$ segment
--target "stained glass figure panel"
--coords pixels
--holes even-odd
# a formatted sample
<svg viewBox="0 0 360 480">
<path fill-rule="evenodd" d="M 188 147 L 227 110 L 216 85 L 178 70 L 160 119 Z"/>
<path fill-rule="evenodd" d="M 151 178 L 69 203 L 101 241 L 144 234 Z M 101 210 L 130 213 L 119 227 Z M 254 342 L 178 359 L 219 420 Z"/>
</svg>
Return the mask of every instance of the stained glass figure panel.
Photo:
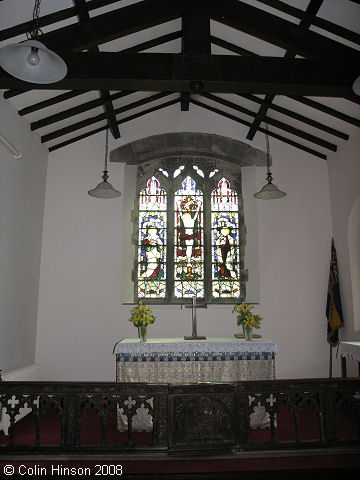
<svg viewBox="0 0 360 480">
<path fill-rule="evenodd" d="M 164 298 L 166 294 L 166 248 L 167 216 L 166 212 L 167 202 L 166 190 L 160 188 L 160 183 L 157 178 L 153 176 L 149 179 L 145 188 L 140 191 L 139 200 L 139 227 L 138 260 L 138 297 L 160 298 Z"/>
<path fill-rule="evenodd" d="M 197 296 L 204 297 L 204 241 L 203 218 L 203 194 L 201 190 L 197 189 L 195 181 L 188 175 L 182 182 L 180 189 L 175 192 L 174 199 L 174 223 L 175 227 L 174 240 L 174 277 L 175 281 L 174 288 L 174 293 L 177 298 Z"/>
<path fill-rule="evenodd" d="M 230 187 L 230 183 L 227 179 L 223 178 L 218 182 L 218 188 L 214 190 L 211 195 L 211 207 L 212 211 L 211 216 L 212 280 L 212 296 L 219 298 L 240 297 L 240 261 L 239 238 L 238 194 Z"/>
</svg>

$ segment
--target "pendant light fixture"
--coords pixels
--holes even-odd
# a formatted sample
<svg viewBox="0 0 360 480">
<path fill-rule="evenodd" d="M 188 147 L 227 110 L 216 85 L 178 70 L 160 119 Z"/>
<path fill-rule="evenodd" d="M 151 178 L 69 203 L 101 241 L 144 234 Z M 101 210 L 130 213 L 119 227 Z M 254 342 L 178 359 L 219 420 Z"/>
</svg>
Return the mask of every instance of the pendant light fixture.
<svg viewBox="0 0 360 480">
<path fill-rule="evenodd" d="M 267 168 L 267 172 L 266 179 L 267 183 L 264 185 L 260 191 L 254 194 L 255 198 L 267 200 L 281 198 L 287 195 L 286 193 L 280 190 L 276 185 L 272 183 L 272 174 L 270 170 L 270 149 L 268 133 L 268 124 L 266 124 L 265 138 L 266 140 L 266 148 Z"/>
<path fill-rule="evenodd" d="M 34 28 L 31 32 L 27 33 L 28 40 L 21 43 L 11 44 L 0 49 L 0 66 L 9 74 L 21 80 L 33 83 L 44 84 L 54 83 L 63 79 L 67 73 L 67 66 L 60 56 L 50 50 L 42 43 L 38 41 L 42 34 L 39 24 L 40 4 L 41 0 L 35 0 L 33 14 Z"/>
<path fill-rule="evenodd" d="M 102 176 L 103 182 L 99 183 L 95 188 L 88 191 L 88 194 L 93 197 L 105 199 L 110 198 L 114 198 L 118 197 L 122 194 L 117 190 L 107 181 L 109 177 L 107 168 L 108 148 L 108 144 L 109 128 L 107 127 L 106 131 L 105 154 L 105 164 L 103 174 Z"/>
<path fill-rule="evenodd" d="M 358 76 L 355 80 L 352 87 L 355 94 L 360 95 L 360 76 Z"/>
</svg>

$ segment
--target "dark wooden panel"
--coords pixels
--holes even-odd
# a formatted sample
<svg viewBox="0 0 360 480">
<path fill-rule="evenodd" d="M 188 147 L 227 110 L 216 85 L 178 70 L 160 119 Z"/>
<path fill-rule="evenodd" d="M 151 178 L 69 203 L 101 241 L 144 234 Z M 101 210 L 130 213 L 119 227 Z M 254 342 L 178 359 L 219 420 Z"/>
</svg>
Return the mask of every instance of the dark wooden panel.
<svg viewBox="0 0 360 480">
<path fill-rule="evenodd" d="M 278 457 L 286 449 L 288 455 L 304 455 L 307 448 L 311 455 L 317 454 L 330 455 L 337 446 L 344 453 L 344 447 L 352 448 L 352 453 L 359 453 L 360 431 L 359 427 L 360 411 L 360 380 L 356 378 L 347 379 L 343 378 L 331 379 L 309 379 L 249 381 L 234 383 L 176 384 L 172 385 L 164 384 L 94 382 L 0 382 L 0 392 L 2 403 L 10 417 L 9 437 L 3 437 L 0 446 L 2 455 L 13 456 L 20 462 L 20 455 L 94 455 L 122 454 L 122 459 L 131 459 L 135 451 L 153 455 L 170 454 L 207 455 L 209 459 L 223 451 L 234 457 L 241 452 L 258 452 L 255 456 L 259 457 L 261 450 Z M 108 436 L 107 421 L 120 407 L 127 414 L 129 426 L 143 403 L 154 420 L 153 441 L 144 445 L 134 445 L 132 428 L 128 430 L 126 444 L 110 442 Z M 56 445 L 41 443 L 41 429 L 48 428 L 40 421 L 50 409 L 61 422 L 61 442 Z M 26 406 L 31 409 L 28 419 L 33 420 L 33 429 L 36 433 L 36 442 L 31 445 L 18 442 L 22 421 L 17 423 L 15 436 L 15 416 Z M 82 422 L 89 411 L 100 427 L 100 434 L 97 441 L 87 445 L 81 443 L 80 432 Z M 257 442 L 251 434 L 250 417 L 261 410 L 265 416 L 268 441 Z M 317 438 L 307 438 L 302 434 L 304 425 L 312 421 L 318 423 Z M 280 438 L 278 433 L 284 428 L 293 427 L 294 433 L 293 438 Z M 285 424 L 280 415 L 282 407 L 286 407 L 291 413 Z M 28 421 L 26 429 L 27 440 L 32 432 Z M 356 426 L 343 434 L 351 422 Z M 115 432 L 109 432 L 112 439 Z"/>
</svg>

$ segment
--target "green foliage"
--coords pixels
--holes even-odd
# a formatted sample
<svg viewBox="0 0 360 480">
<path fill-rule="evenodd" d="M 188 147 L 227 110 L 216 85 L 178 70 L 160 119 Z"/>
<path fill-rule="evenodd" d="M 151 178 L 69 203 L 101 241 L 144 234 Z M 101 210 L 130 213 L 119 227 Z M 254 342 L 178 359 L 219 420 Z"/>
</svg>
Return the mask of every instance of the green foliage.
<svg viewBox="0 0 360 480">
<path fill-rule="evenodd" d="M 149 307 L 143 304 L 142 300 L 140 300 L 137 307 L 133 308 L 131 311 L 131 318 L 128 320 L 131 322 L 137 327 L 142 326 L 147 326 L 154 323 L 155 322 L 155 318 L 154 311 Z"/>
<path fill-rule="evenodd" d="M 237 313 L 237 324 L 247 328 L 254 328 L 259 329 L 261 325 L 262 318 L 258 315 L 250 313 L 254 309 L 254 305 L 250 305 L 243 301 L 242 303 L 235 306 L 232 313 Z"/>
</svg>

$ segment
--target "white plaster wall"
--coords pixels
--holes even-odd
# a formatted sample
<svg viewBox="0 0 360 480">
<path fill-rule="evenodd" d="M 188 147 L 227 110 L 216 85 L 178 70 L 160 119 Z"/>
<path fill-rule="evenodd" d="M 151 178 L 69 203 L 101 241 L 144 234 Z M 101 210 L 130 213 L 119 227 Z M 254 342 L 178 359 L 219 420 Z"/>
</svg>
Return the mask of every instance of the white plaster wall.
<svg viewBox="0 0 360 480">
<path fill-rule="evenodd" d="M 353 295 L 353 289 L 351 273 L 351 263 L 359 260 L 360 255 L 350 256 L 350 246 L 354 238 L 349 239 L 349 230 L 355 236 L 356 225 L 360 225 L 358 220 L 357 223 L 348 224 L 351 219 L 351 214 L 360 194 L 360 133 L 354 133 L 346 144 L 341 149 L 336 156 L 334 155 L 329 158 L 329 180 L 331 200 L 331 204 L 334 232 L 334 240 L 337 251 L 338 266 L 340 282 L 340 286 L 342 305 L 345 326 L 340 331 L 340 339 L 349 341 L 353 340 L 360 341 L 360 331 L 356 331 L 354 320 Z"/>
<path fill-rule="evenodd" d="M 13 106 L 0 95 L 0 132 L 24 154 L 21 159 L 14 159 L 11 153 L 0 143 L 0 367 L 4 372 L 33 363 L 35 359 L 35 351 L 41 246 L 47 161 L 47 150 L 30 130 L 28 123 L 19 117 Z"/>
<path fill-rule="evenodd" d="M 127 199 L 98 200 L 87 196 L 87 190 L 98 184 L 103 165 L 105 132 L 50 154 L 48 171 L 41 270 L 37 348 L 37 360 L 43 380 L 100 380 L 113 381 L 115 377 L 115 363 L 111 352 L 115 342 L 124 337 L 135 337 L 137 332 L 128 320 L 131 306 L 121 304 L 122 292 L 121 271 L 127 248 L 122 243 L 122 227 L 128 225 L 128 219 L 124 219 L 123 206 Z M 260 264 L 260 305 L 255 310 L 264 316 L 262 336 L 277 341 L 279 351 L 277 358 L 277 378 L 314 377 L 326 377 L 328 373 L 328 345 L 326 341 L 325 307 L 329 264 L 329 249 L 332 234 L 326 162 L 271 139 L 271 150 L 274 161 L 273 173 L 276 183 L 289 193 L 284 199 L 258 203 L 258 220 Z M 111 149 L 134 140 L 152 135 L 174 131 L 193 131 L 219 134 L 242 140 L 246 137 L 246 128 L 191 105 L 191 112 L 180 112 L 179 107 L 175 106 L 121 126 L 122 137 L 110 145 Z M 180 337 L 191 332 L 191 317 L 189 311 L 175 306 L 156 307 L 157 320 L 149 332 L 150 337 Z M 198 332 L 209 337 L 232 337 L 238 330 L 231 306 L 211 306 L 206 310 L 199 310 Z M 111 163 L 110 168 L 110 182 L 124 192 L 123 164 Z M 264 136 L 258 133 L 252 145 L 264 149 Z M 265 168 L 257 171 L 258 188 L 262 185 L 265 177 Z"/>
<path fill-rule="evenodd" d="M 349 258 L 351 281 L 351 287 L 354 321 L 354 331 L 360 334 L 360 194 L 359 194 L 350 212 L 348 233 L 349 237 Z"/>
</svg>

